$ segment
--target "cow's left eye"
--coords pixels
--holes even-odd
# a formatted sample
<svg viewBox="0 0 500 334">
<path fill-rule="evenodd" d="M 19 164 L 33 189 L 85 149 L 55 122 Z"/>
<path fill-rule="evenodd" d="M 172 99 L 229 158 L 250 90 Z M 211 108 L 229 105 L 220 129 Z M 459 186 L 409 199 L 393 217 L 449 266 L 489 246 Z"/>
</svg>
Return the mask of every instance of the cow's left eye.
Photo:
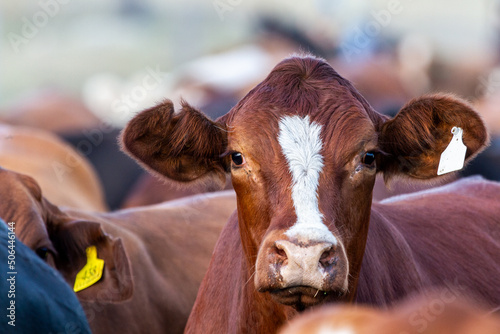
<svg viewBox="0 0 500 334">
<path fill-rule="evenodd" d="M 36 248 L 36 253 L 42 260 L 46 261 L 48 257 L 50 251 L 49 250 L 47 247 L 41 247 L 37 249 Z"/>
<path fill-rule="evenodd" d="M 240 166 L 244 164 L 245 163 L 245 159 L 241 153 L 237 152 L 233 153 L 231 155 L 232 162 L 233 162 L 235 166 Z"/>
<path fill-rule="evenodd" d="M 366 152 L 362 160 L 363 164 L 370 166 L 372 166 L 375 162 L 375 153 L 373 152 Z"/>
</svg>

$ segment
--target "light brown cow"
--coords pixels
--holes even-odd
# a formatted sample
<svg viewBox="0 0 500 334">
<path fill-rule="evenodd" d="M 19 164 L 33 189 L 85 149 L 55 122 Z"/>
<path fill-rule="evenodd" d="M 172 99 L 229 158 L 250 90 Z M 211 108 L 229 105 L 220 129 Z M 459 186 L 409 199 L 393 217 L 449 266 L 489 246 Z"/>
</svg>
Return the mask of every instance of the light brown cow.
<svg viewBox="0 0 500 334">
<path fill-rule="evenodd" d="M 487 310 L 462 297 L 458 297 L 456 292 L 446 289 L 440 291 L 412 298 L 396 305 L 389 310 L 383 310 L 360 306 L 353 306 L 341 305 L 323 307 L 293 319 L 287 326 L 279 331 L 280 334 L 496 334 L 500 333 L 500 318 L 492 314 Z"/>
<path fill-rule="evenodd" d="M 76 275 L 86 264 L 86 247 L 93 245 L 97 247 L 97 257 L 105 261 L 103 276 L 97 283 L 76 293 L 86 313 L 93 333 L 182 333 L 196 296 L 199 285 L 206 271 L 213 248 L 221 229 L 236 206 L 234 193 L 226 192 L 196 196 L 177 201 L 146 207 L 107 213 L 95 213 L 73 209 L 59 209 L 43 197 L 41 190 L 35 180 L 27 176 L 0 168 L 0 217 L 7 222 L 14 222 L 16 236 L 62 274 L 69 285 L 74 286 Z"/>
<path fill-rule="evenodd" d="M 78 153 L 69 145 L 65 143 L 55 135 L 46 131 L 29 127 L 13 126 L 0 124 L 0 166 L 31 176 L 37 180 L 44 192 L 44 196 L 56 205 L 95 211 L 107 211 L 107 206 L 104 199 L 104 194 L 96 172 L 87 160 Z"/>
<path fill-rule="evenodd" d="M 69 134 L 79 132 L 83 130 L 97 128 L 101 126 L 102 121 L 96 116 L 85 106 L 81 100 L 57 89 L 42 89 L 30 92 L 26 94 L 12 104 L 3 114 L 0 118 L 1 122 L 12 125 L 32 127 L 59 134 Z"/>
<path fill-rule="evenodd" d="M 377 172 L 382 172 L 387 180 L 396 175 L 425 180 L 437 179 L 439 158 L 453 138 L 452 128 L 461 128 L 466 149 L 464 159 L 469 160 L 485 146 L 488 137 L 483 122 L 467 102 L 449 95 L 428 95 L 411 101 L 392 119 L 377 113 L 351 85 L 322 60 L 312 57 L 293 57 L 280 62 L 262 83 L 257 86 L 226 115 L 214 122 L 186 103 L 178 114 L 174 113 L 172 102 L 168 101 L 138 114 L 127 126 L 122 137 L 125 149 L 149 169 L 178 182 L 191 183 L 210 178 L 223 183 L 229 171 L 237 197 L 237 213 L 232 216 L 221 235 L 186 329 L 186 333 L 271 333 L 299 311 L 326 302 L 353 301 L 382 305 L 388 305 L 412 292 L 450 282 L 462 285 L 490 304 L 496 304 L 500 298 L 500 266 L 498 262 L 500 225 L 500 184 L 480 180 L 458 182 L 429 192 L 372 205 L 372 191 Z"/>
<path fill-rule="evenodd" d="M 124 200 L 120 208 L 128 208 L 156 204 L 197 194 L 217 191 L 221 190 L 218 185 L 204 184 L 199 187 L 190 187 L 192 188 L 181 187 L 154 176 L 148 173 L 142 175 L 130 190 Z M 233 189 L 229 178 L 226 182 L 225 190 Z"/>
</svg>

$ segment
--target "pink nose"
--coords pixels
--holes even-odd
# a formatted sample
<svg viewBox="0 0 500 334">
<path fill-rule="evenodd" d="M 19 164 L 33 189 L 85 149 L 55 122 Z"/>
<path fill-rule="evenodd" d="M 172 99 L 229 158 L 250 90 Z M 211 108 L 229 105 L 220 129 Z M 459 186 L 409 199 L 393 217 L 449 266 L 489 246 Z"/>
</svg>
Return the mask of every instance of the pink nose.
<svg viewBox="0 0 500 334">
<path fill-rule="evenodd" d="M 313 243 L 306 245 L 285 240 L 279 240 L 274 243 L 274 255 L 278 261 L 275 262 L 277 265 L 276 271 L 280 273 L 287 286 L 318 286 L 318 282 L 322 282 L 328 277 L 335 274 L 335 269 L 337 264 L 338 258 L 336 250 L 336 246 L 331 243 L 325 242 Z"/>
</svg>

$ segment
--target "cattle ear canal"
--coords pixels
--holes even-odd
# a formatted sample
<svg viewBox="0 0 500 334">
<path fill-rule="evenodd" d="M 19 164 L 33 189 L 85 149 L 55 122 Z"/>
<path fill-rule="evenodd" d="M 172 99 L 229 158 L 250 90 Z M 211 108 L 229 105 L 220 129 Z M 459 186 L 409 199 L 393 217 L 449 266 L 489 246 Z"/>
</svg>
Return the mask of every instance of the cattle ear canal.
<svg viewBox="0 0 500 334">
<path fill-rule="evenodd" d="M 428 95 L 413 100 L 403 107 L 394 118 L 385 122 L 381 127 L 379 137 L 379 148 L 385 153 L 381 155 L 379 170 L 383 171 L 386 180 L 395 175 L 404 175 L 418 179 L 431 179 L 438 176 L 438 167 L 441 155 L 449 144 L 453 136 L 451 130 L 455 127 L 463 128 L 463 141 L 467 148 L 465 160 L 469 161 L 487 145 L 488 135 L 484 123 L 476 111 L 467 102 L 452 95 L 440 94 Z"/>
<path fill-rule="evenodd" d="M 181 111 L 175 114 L 173 104 L 169 99 L 160 104 L 141 112 L 128 123 L 121 135 L 122 149 L 136 160 L 144 167 L 154 173 L 180 183 L 190 183 L 209 180 L 214 181 L 222 188 L 226 181 L 226 174 L 229 169 L 229 161 L 220 155 L 225 152 L 227 145 L 227 132 L 223 123 L 213 121 L 199 111 L 183 101 Z"/>
</svg>

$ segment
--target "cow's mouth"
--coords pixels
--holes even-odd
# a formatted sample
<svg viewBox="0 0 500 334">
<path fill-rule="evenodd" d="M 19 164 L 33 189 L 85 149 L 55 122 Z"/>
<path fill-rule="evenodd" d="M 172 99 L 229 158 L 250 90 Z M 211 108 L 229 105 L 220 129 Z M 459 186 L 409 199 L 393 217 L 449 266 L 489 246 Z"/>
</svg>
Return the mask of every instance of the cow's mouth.
<svg viewBox="0 0 500 334">
<path fill-rule="evenodd" d="M 274 300 L 282 304 L 294 307 L 298 311 L 302 311 L 309 307 L 314 306 L 320 304 L 325 301 L 325 299 L 332 295 L 339 296 L 340 293 L 332 291 L 328 292 L 305 286 L 297 286 L 281 289 L 277 289 L 269 291 Z"/>
</svg>

